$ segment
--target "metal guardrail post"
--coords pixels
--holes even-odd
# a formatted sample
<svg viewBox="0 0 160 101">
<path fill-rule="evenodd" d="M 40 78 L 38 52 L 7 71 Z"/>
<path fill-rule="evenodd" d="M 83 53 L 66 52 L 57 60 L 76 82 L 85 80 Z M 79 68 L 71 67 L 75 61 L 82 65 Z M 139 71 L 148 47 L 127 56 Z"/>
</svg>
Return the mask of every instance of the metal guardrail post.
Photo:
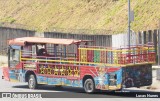
<svg viewBox="0 0 160 101">
<path fill-rule="evenodd" d="M 156 73 L 157 76 L 157 80 L 160 80 L 160 68 L 157 68 L 157 75 Z"/>
</svg>

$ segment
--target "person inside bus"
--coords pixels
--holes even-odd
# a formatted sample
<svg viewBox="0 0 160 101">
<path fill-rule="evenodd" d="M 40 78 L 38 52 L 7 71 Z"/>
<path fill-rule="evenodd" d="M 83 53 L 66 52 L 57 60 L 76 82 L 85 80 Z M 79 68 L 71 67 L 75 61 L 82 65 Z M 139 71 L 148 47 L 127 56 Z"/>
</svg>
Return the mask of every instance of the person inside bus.
<svg viewBox="0 0 160 101">
<path fill-rule="evenodd" d="M 42 48 L 38 50 L 37 55 L 38 56 L 47 56 L 47 52 L 46 49 Z"/>
</svg>

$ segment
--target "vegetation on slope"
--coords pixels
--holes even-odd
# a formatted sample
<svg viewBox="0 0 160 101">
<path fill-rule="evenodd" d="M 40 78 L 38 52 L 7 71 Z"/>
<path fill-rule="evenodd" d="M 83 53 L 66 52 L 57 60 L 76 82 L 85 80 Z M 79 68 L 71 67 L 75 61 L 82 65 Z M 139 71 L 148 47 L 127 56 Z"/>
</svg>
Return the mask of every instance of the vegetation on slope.
<svg viewBox="0 0 160 101">
<path fill-rule="evenodd" d="M 0 22 L 18 23 L 32 27 L 39 31 L 46 31 L 51 30 L 55 28 L 74 29 L 87 29 L 91 30 L 100 29 L 110 30 L 115 33 L 127 31 L 128 11 L 128 5 L 127 0 L 0 0 Z M 159 8 L 160 4 L 160 0 L 131 0 L 131 6 L 135 13 L 135 20 L 136 21 L 132 22 L 131 26 L 134 31 L 145 30 L 154 29 L 158 28 L 158 21 L 160 18 Z"/>
</svg>

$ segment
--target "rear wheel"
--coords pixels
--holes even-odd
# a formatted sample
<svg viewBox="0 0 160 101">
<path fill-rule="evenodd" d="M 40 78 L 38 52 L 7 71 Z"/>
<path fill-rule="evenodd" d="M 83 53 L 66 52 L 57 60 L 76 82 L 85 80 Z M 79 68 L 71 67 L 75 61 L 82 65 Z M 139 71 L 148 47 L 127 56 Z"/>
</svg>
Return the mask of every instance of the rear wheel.
<svg viewBox="0 0 160 101">
<path fill-rule="evenodd" d="M 116 90 L 114 91 L 116 92 L 122 92 L 124 90 L 121 88 Z"/>
<path fill-rule="evenodd" d="M 85 80 L 84 85 L 84 89 L 86 93 L 93 93 L 95 90 L 95 85 L 93 79 L 88 78 L 88 79 Z"/>
<path fill-rule="evenodd" d="M 62 88 L 62 86 L 61 85 L 57 85 L 54 87 L 58 88 Z"/>
<path fill-rule="evenodd" d="M 37 81 L 35 75 L 31 74 L 29 77 L 28 81 L 28 85 L 30 89 L 36 89 L 37 87 Z"/>
</svg>

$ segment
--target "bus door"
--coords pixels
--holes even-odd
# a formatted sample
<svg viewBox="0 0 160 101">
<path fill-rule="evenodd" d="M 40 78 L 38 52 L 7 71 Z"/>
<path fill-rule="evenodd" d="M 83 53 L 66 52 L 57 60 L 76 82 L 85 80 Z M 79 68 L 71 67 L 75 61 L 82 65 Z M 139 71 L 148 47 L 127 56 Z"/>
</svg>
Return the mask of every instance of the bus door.
<svg viewBox="0 0 160 101">
<path fill-rule="evenodd" d="M 9 47 L 8 54 L 8 61 L 9 71 L 9 75 L 10 81 L 22 81 L 22 71 L 21 67 L 22 67 L 20 63 L 20 54 L 21 46 L 17 46 L 13 45 Z"/>
</svg>

